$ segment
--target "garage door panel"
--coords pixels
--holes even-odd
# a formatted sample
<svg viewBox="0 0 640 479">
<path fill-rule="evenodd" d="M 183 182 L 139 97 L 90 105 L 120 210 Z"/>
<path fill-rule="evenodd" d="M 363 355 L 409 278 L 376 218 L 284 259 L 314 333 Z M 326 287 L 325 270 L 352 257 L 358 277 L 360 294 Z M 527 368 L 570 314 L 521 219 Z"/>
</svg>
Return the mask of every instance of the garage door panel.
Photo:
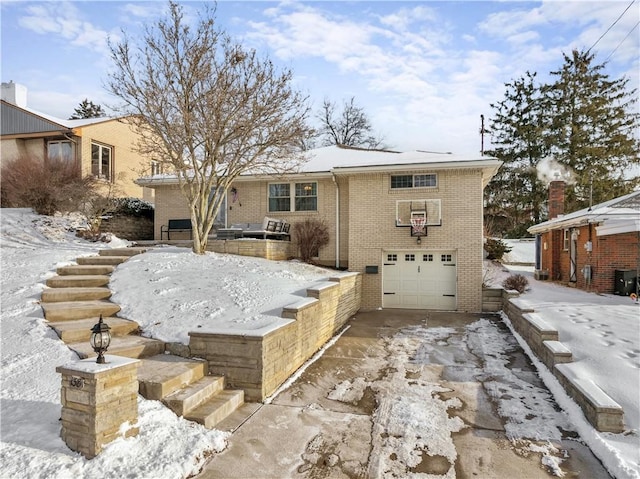
<svg viewBox="0 0 640 479">
<path fill-rule="evenodd" d="M 392 256 L 398 260 L 391 263 L 383 262 L 383 307 L 393 308 L 455 310 L 457 303 L 456 296 L 457 270 L 454 251 L 439 252 L 419 251 L 403 252 L 385 253 L 385 258 Z"/>
</svg>

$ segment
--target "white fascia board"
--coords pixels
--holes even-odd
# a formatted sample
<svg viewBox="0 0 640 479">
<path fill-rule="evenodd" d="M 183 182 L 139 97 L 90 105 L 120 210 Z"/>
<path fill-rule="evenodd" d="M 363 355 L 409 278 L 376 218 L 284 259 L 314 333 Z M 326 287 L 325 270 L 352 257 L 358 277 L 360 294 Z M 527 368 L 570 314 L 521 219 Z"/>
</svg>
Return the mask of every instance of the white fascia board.
<svg viewBox="0 0 640 479">
<path fill-rule="evenodd" d="M 503 162 L 495 159 L 486 160 L 455 161 L 439 162 L 415 163 L 406 163 L 348 167 L 337 167 L 332 170 L 336 175 L 341 174 L 366 173 L 379 172 L 425 170 L 464 169 L 493 169 L 497 170 Z"/>
</svg>

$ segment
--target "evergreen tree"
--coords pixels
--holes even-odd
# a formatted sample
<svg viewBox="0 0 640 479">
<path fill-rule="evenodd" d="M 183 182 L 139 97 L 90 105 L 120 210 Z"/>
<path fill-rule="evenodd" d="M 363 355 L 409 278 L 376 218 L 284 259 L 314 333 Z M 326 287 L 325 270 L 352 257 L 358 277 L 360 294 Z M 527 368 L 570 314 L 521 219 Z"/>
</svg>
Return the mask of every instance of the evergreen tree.
<svg viewBox="0 0 640 479">
<path fill-rule="evenodd" d="M 503 100 L 491 105 L 494 110 L 494 115 L 490 120 L 490 130 L 494 148 L 485 152 L 503 161 L 503 165 L 485 190 L 487 225 L 491 225 L 489 234 L 498 236 L 502 234 L 513 237 L 526 235 L 526 228 L 540 221 L 542 217 L 541 207 L 545 197 L 545 185 L 538 179 L 536 167 L 547 152 L 544 142 L 544 123 L 540 88 L 535 82 L 536 73 L 527 72 L 525 76 L 506 84 L 506 92 Z"/>
<path fill-rule="evenodd" d="M 605 64 L 594 64 L 594 55 L 584 51 L 574 50 L 571 55 L 564 55 L 564 63 L 560 70 L 550 73 L 557 79 L 553 84 L 543 87 L 546 108 L 549 115 L 546 137 L 553 158 L 570 169 L 574 174 L 574 184 L 568 185 L 565 205 L 566 211 L 572 211 L 608 200 L 632 191 L 640 182 L 639 177 L 629 178 L 628 170 L 640 164 L 638 130 L 640 125 L 638 112 L 632 110 L 637 100 L 637 90 L 627 91 L 628 79 L 624 78 L 613 80 L 604 72 Z"/>
<path fill-rule="evenodd" d="M 101 105 L 95 104 L 91 101 L 85 98 L 75 109 L 73 114 L 69 118 L 70 120 L 83 119 L 96 118 L 105 117 L 106 114 Z"/>
<path fill-rule="evenodd" d="M 638 137 L 640 116 L 634 108 L 637 101 L 637 90 L 628 91 L 628 79 L 611 80 L 604 70 L 606 64 L 594 64 L 594 54 L 574 50 L 571 55 L 564 55 L 564 64 L 559 70 L 550 73 L 557 79 L 552 84 L 535 85 L 535 73 L 528 73 L 523 77 L 506 84 L 504 100 L 490 105 L 495 112 L 489 122 L 494 148 L 485 152 L 504 162 L 498 174 L 485 190 L 486 218 L 489 234 L 515 236 L 526 234 L 526 227 L 546 219 L 546 213 L 543 207 L 547 196 L 546 187 L 537 174 L 543 161 L 549 159 L 555 162 L 562 175 L 569 170 L 572 175 L 566 190 L 565 209 L 569 212 L 614 198 L 634 190 L 640 185 L 640 178 L 628 172 L 640 165 L 640 141 Z"/>
</svg>

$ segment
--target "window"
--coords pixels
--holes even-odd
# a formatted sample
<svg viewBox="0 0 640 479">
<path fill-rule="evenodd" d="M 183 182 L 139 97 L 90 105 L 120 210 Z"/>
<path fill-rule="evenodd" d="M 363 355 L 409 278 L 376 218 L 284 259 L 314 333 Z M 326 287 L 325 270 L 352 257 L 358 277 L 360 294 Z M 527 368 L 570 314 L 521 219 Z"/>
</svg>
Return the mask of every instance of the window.
<svg viewBox="0 0 640 479">
<path fill-rule="evenodd" d="M 437 174 L 418 174 L 416 175 L 391 175 L 391 189 L 406 188 L 437 187 Z"/>
<path fill-rule="evenodd" d="M 441 262 L 445 263 L 446 262 L 452 262 L 452 255 L 450 254 L 442 254 L 441 257 Z"/>
<path fill-rule="evenodd" d="M 50 160 L 71 160 L 74 158 L 73 151 L 74 151 L 72 142 L 67 140 L 62 141 L 49 141 L 47 144 L 47 158 Z"/>
<path fill-rule="evenodd" d="M 300 183 L 278 183 L 269 185 L 269 212 L 290 211 L 317 211 L 317 182 L 302 182 Z"/>
<path fill-rule="evenodd" d="M 387 257 L 387 261 L 397 262 L 397 254 L 388 254 Z"/>
<path fill-rule="evenodd" d="M 424 254 L 423 257 L 423 261 L 426 262 L 432 262 L 433 260 L 433 254 Z"/>
<path fill-rule="evenodd" d="M 91 160 L 92 174 L 100 178 L 111 179 L 112 147 L 93 142 L 91 144 Z"/>
<path fill-rule="evenodd" d="M 156 160 L 152 160 L 150 166 L 151 176 L 158 175 L 162 173 L 162 168 L 161 164 L 157 161 Z"/>
<path fill-rule="evenodd" d="M 569 250 L 570 238 L 569 229 L 564 229 L 563 234 L 563 248 L 566 252 L 567 251 Z"/>
<path fill-rule="evenodd" d="M 405 261 L 410 262 L 416 261 L 415 260 L 415 255 L 413 254 L 405 254 Z"/>
</svg>

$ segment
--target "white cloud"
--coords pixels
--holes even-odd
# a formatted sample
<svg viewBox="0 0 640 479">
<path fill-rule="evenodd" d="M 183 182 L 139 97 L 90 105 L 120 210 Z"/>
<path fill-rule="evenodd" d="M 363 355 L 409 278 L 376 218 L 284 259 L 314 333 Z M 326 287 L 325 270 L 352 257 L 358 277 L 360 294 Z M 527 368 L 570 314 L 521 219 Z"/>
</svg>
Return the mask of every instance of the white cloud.
<svg viewBox="0 0 640 479">
<path fill-rule="evenodd" d="M 109 32 L 81 19 L 79 11 L 72 2 L 52 2 L 27 6 L 25 15 L 19 18 L 19 25 L 38 34 L 52 34 L 72 45 L 89 49 L 104 55 L 108 52 L 107 41 Z"/>
</svg>

